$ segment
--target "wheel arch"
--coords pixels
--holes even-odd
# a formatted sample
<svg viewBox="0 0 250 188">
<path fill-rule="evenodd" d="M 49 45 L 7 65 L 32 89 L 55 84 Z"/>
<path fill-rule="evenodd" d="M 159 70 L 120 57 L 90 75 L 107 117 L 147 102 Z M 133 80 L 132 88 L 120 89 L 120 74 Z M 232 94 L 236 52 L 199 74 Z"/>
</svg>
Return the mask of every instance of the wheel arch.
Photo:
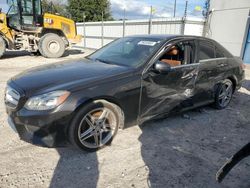
<svg viewBox="0 0 250 188">
<path fill-rule="evenodd" d="M 236 76 L 232 75 L 230 76 L 228 76 L 227 79 L 229 79 L 233 84 L 233 92 L 235 92 L 237 84 L 237 80 Z"/>
<path fill-rule="evenodd" d="M 62 30 L 58 29 L 53 29 L 43 28 L 42 32 L 41 33 L 40 38 L 45 35 L 49 33 L 52 33 L 57 35 L 63 38 L 67 43 L 68 46 L 69 42 L 66 36 Z"/>
<path fill-rule="evenodd" d="M 7 38 L 6 38 L 2 32 L 0 32 L 0 36 L 2 37 L 5 42 L 6 46 L 6 48 L 9 48 L 10 47 L 10 43 Z"/>
<path fill-rule="evenodd" d="M 74 110 L 72 117 L 74 117 L 75 114 L 84 106 L 90 103 L 92 103 L 96 101 L 103 100 L 107 102 L 111 103 L 117 106 L 118 107 L 120 108 L 118 109 L 122 119 L 121 118 L 121 122 L 119 128 L 123 129 L 124 128 L 125 116 L 123 108 L 119 101 L 114 97 L 110 96 L 97 96 L 99 97 L 89 98 L 91 99 L 80 100 L 80 101 Z"/>
<path fill-rule="evenodd" d="M 214 85 L 213 92 L 214 97 L 215 95 L 215 94 L 220 84 L 222 84 L 225 80 L 226 79 L 230 80 L 233 84 L 233 92 L 235 92 L 237 84 L 237 80 L 236 76 L 232 75 L 231 76 L 227 76 L 222 80 L 218 82 Z"/>
</svg>

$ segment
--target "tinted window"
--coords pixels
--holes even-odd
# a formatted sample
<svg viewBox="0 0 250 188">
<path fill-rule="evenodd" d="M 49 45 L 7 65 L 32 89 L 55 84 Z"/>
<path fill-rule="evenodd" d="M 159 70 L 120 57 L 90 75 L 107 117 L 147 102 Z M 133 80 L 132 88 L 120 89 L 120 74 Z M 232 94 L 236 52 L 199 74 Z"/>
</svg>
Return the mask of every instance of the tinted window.
<svg viewBox="0 0 250 188">
<path fill-rule="evenodd" d="M 200 41 L 199 44 L 199 60 L 203 60 L 215 58 L 214 47 L 213 43 L 206 41 Z"/>
<path fill-rule="evenodd" d="M 221 58 L 225 57 L 224 53 L 217 47 L 215 47 L 216 58 Z"/>
<path fill-rule="evenodd" d="M 220 58 L 225 57 L 229 58 L 233 57 L 232 54 L 229 53 L 224 47 L 219 44 L 215 44 L 216 58 Z"/>
</svg>

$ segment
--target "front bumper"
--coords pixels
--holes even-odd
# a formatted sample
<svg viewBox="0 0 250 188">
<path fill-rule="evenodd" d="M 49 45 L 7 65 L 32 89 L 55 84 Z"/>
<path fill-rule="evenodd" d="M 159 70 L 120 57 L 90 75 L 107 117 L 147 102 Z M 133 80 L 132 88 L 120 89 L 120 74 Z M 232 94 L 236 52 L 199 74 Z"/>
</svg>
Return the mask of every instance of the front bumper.
<svg viewBox="0 0 250 188">
<path fill-rule="evenodd" d="M 49 147 L 60 147 L 68 145 L 67 138 L 67 128 L 70 122 L 71 117 L 71 113 L 62 111 L 51 112 L 47 112 L 29 111 L 23 108 L 19 111 L 15 112 L 7 108 L 8 122 L 12 129 L 17 132 L 21 140 L 37 145 Z"/>
</svg>

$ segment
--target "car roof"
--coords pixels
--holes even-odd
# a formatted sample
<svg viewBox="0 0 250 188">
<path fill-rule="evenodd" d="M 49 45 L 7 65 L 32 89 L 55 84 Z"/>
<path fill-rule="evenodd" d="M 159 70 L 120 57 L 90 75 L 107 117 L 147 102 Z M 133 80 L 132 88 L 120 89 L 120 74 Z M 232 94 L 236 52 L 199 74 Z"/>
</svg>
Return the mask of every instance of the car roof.
<svg viewBox="0 0 250 188">
<path fill-rule="evenodd" d="M 187 38 L 191 39 L 189 38 L 204 39 L 212 41 L 208 38 L 203 37 L 199 36 L 189 35 L 184 35 L 168 34 L 144 34 L 142 35 L 135 35 L 125 36 L 128 37 L 133 37 L 137 38 L 135 37 L 146 38 L 158 38 L 167 40 L 171 39 L 180 38 Z"/>
</svg>

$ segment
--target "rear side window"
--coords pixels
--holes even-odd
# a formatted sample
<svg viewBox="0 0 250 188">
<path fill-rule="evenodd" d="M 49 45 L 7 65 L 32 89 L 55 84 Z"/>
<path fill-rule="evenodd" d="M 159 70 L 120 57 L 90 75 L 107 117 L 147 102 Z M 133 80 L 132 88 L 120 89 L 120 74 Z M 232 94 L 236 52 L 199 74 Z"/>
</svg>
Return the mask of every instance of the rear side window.
<svg viewBox="0 0 250 188">
<path fill-rule="evenodd" d="M 215 49 L 216 58 L 221 58 L 225 57 L 224 52 L 223 54 L 223 50 L 222 52 L 221 49 L 216 46 Z"/>
<path fill-rule="evenodd" d="M 229 58 L 233 57 L 225 48 L 218 44 L 215 44 L 216 59 L 217 58 L 222 58 L 226 57 Z"/>
<path fill-rule="evenodd" d="M 213 43 L 212 43 L 208 41 L 199 41 L 199 60 L 203 60 L 216 58 L 215 57 L 215 51 Z"/>
</svg>

